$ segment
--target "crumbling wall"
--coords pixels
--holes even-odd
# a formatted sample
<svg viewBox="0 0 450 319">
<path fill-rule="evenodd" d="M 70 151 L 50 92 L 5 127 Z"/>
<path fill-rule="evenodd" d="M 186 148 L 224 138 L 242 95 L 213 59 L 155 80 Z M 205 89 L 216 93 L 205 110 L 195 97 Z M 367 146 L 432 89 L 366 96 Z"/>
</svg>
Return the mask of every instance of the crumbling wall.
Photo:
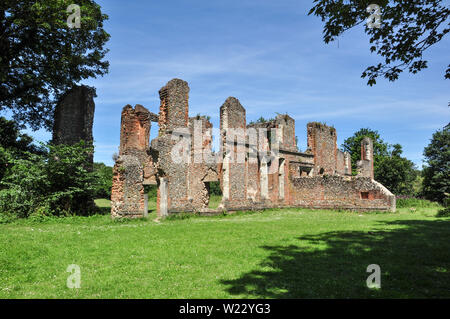
<svg viewBox="0 0 450 319">
<path fill-rule="evenodd" d="M 85 141 L 85 146 L 89 147 L 93 146 L 93 126 L 95 107 L 94 98 L 96 94 L 95 88 L 82 85 L 83 86 L 76 86 L 66 92 L 60 99 L 56 106 L 54 114 L 54 119 L 52 137 L 52 143 L 56 145 L 64 144 L 67 145 L 73 145 L 81 141 Z M 79 210 L 90 211 L 95 210 L 95 204 L 93 200 L 89 199 L 80 204 Z M 94 156 L 93 152 L 88 152 L 86 156 L 86 162 L 84 166 L 88 171 L 93 171 Z"/>
<path fill-rule="evenodd" d="M 145 216 L 145 205 L 143 181 L 143 166 L 137 157 L 133 155 L 120 155 L 115 164 L 113 170 L 113 182 L 111 200 L 111 215 L 113 218 L 124 217 L 133 218 Z"/>
<path fill-rule="evenodd" d="M 359 176 L 351 177 L 350 154 L 336 149 L 336 129 L 316 122 L 307 124 L 308 148 L 304 154 L 298 151 L 295 138 L 295 121 L 287 115 L 278 115 L 274 120 L 246 125 L 246 111 L 237 98 L 229 97 L 220 108 L 221 149 L 217 156 L 212 154 L 211 122 L 204 116 L 188 117 L 189 86 L 184 80 L 172 79 L 160 91 L 161 102 L 159 117 L 138 104 L 134 109 L 128 105 L 122 111 L 120 155 L 114 167 L 111 213 L 113 217 L 137 217 L 145 215 L 144 183 L 158 183 L 157 208 L 158 216 L 163 217 L 175 212 L 209 212 L 209 182 L 220 180 L 223 196 L 218 210 L 246 210 L 276 207 L 336 208 L 366 210 L 395 210 L 395 197 L 381 184 L 373 180 L 373 142 L 366 137 L 362 142 L 361 161 L 357 162 Z M 159 135 L 149 143 L 150 125 L 157 119 L 159 123 Z"/>
<path fill-rule="evenodd" d="M 340 151 L 342 150 L 337 150 L 336 163 L 336 174 L 341 175 L 345 175 L 345 159 L 344 152 Z"/>
<path fill-rule="evenodd" d="M 270 175 L 271 161 L 271 139 L 272 130 L 277 128 L 277 124 L 274 119 L 273 121 L 250 123 L 246 128 L 248 160 L 247 163 L 247 197 L 252 204 L 253 205 L 264 205 L 265 202 L 269 202 L 274 191 L 273 186 L 273 176 Z M 282 136 L 277 136 L 278 139 L 282 139 Z"/>
<path fill-rule="evenodd" d="M 345 175 L 350 176 L 352 175 L 352 171 L 351 158 L 350 154 L 348 152 L 344 152 L 344 171 Z"/>
<path fill-rule="evenodd" d="M 95 108 L 94 97 L 96 97 L 96 93 L 95 88 L 82 85 L 83 86 L 75 86 L 64 94 L 59 101 L 55 109 L 52 142 L 55 144 L 61 144 L 74 145 L 82 140 L 86 142 L 86 145 L 93 145 L 93 125 Z M 89 154 L 89 161 L 93 166 L 93 154 Z"/>
<path fill-rule="evenodd" d="M 218 181 L 217 166 L 214 158 L 207 158 L 208 154 L 212 156 L 212 135 L 211 133 L 212 125 L 206 117 L 202 116 L 197 116 L 195 117 L 189 118 L 189 130 L 191 138 L 191 150 L 188 174 L 188 180 L 189 184 L 188 189 L 188 198 L 193 210 L 200 211 L 207 209 L 208 207 L 210 197 L 209 186 L 209 182 Z"/>
<path fill-rule="evenodd" d="M 123 108 L 121 116 L 121 127 L 119 155 L 132 155 L 138 158 L 143 167 L 144 179 L 144 184 L 153 184 L 155 180 L 156 168 L 152 158 L 150 155 L 149 142 L 151 125 L 151 121 L 155 121 L 155 115 L 141 105 L 137 104 L 134 109 L 131 105 L 127 105 Z"/>
<path fill-rule="evenodd" d="M 161 104 L 160 104 L 159 127 L 161 135 L 165 134 L 169 134 L 174 130 L 178 128 L 187 127 L 188 123 L 188 110 L 189 88 L 188 83 L 180 79 L 171 79 L 165 86 L 161 88 L 159 92 Z"/>
<path fill-rule="evenodd" d="M 258 133 L 256 128 L 247 126 L 246 130 L 247 158 L 247 173 L 246 178 L 247 196 L 247 200 L 253 205 L 261 201 L 260 186 L 260 165 L 258 157 Z"/>
<path fill-rule="evenodd" d="M 149 111 L 141 105 L 137 104 L 134 109 L 131 105 L 127 105 L 123 108 L 121 118 L 121 134 L 119 155 L 140 152 L 146 152 L 148 148 L 149 144 L 150 130 L 151 124 Z"/>
<path fill-rule="evenodd" d="M 321 176 L 314 176 L 316 177 L 297 178 L 292 179 L 291 190 L 294 194 L 291 206 L 310 208 L 337 209 L 366 210 L 380 210 L 395 211 L 395 196 L 387 190 L 384 186 L 370 178 L 364 177 Z"/>
<path fill-rule="evenodd" d="M 246 184 L 247 163 L 248 159 L 246 155 L 245 137 L 246 131 L 246 119 L 245 110 L 237 98 L 229 97 L 220 108 L 220 127 L 222 135 L 222 141 L 221 145 L 224 158 L 222 168 L 222 183 L 223 199 L 221 203 L 223 207 L 241 207 L 246 205 L 247 201 L 247 182 Z"/>
<path fill-rule="evenodd" d="M 275 119 L 275 128 L 278 128 L 280 131 L 279 145 L 280 149 L 296 152 L 298 151 L 296 143 L 295 134 L 295 120 L 287 114 L 278 114 Z"/>
<path fill-rule="evenodd" d="M 167 182 L 167 203 L 163 202 L 159 196 L 157 203 L 158 203 L 157 212 L 161 215 L 161 205 L 167 207 L 167 212 L 176 211 L 190 211 L 193 209 L 188 197 L 188 192 L 189 160 L 188 156 L 175 156 L 172 152 L 175 146 L 181 143 L 185 146 L 180 150 L 180 154 L 189 154 L 190 144 L 184 144 L 185 138 L 189 138 L 188 121 L 188 107 L 189 87 L 186 81 L 178 79 L 173 79 L 166 84 L 159 92 L 161 100 L 159 118 L 159 135 L 156 139 L 152 140 L 152 147 L 157 157 L 158 178 L 164 178 Z M 161 187 L 161 179 L 157 184 Z M 160 197 L 161 191 L 158 193 Z"/>
<path fill-rule="evenodd" d="M 310 154 L 306 153 L 292 152 L 287 152 L 280 149 L 280 159 L 283 160 L 279 166 L 278 179 L 278 190 L 279 194 L 278 199 L 278 205 L 291 205 L 293 196 L 296 196 L 291 191 L 290 184 L 292 179 L 295 178 L 304 177 L 311 173 L 314 166 L 314 157 Z M 280 188 L 283 187 L 283 190 Z"/>
<path fill-rule="evenodd" d="M 56 144 L 65 144 L 72 145 L 82 140 L 92 144 L 93 140 L 93 136 L 92 132 L 95 108 L 94 97 L 96 97 L 96 93 L 94 88 L 82 85 L 83 86 L 76 86 L 63 95 L 55 109 L 53 133 L 53 142 Z"/>
<path fill-rule="evenodd" d="M 291 205 L 305 207 L 314 208 L 372 210 L 382 210 L 395 211 L 396 207 L 396 203 L 395 196 L 387 189 L 383 185 L 373 180 L 373 141 L 369 138 L 364 138 L 361 144 L 361 159 L 358 163 L 358 176 L 351 178 L 351 170 L 350 153 L 337 151 L 336 174 L 332 176 L 328 175 L 296 178 L 291 178 L 290 189 L 293 195 L 290 202 Z"/>
<path fill-rule="evenodd" d="M 336 171 L 336 164 L 337 148 L 336 141 L 337 137 L 335 128 L 316 122 L 307 123 L 307 143 L 309 148 L 314 156 L 314 161 L 315 165 L 314 170 L 314 175 L 334 175 Z"/>
<path fill-rule="evenodd" d="M 145 215 L 145 197 L 143 184 L 156 175 L 156 168 L 149 153 L 149 139 L 151 123 L 151 114 L 144 106 L 137 104 L 134 109 L 131 105 L 126 105 L 123 109 L 121 115 L 121 131 L 120 138 L 119 157 L 114 166 L 113 171 L 113 182 L 111 200 L 111 213 L 113 217 L 141 217 Z"/>
<path fill-rule="evenodd" d="M 359 176 L 364 177 L 368 177 L 372 179 L 374 179 L 373 159 L 373 142 L 369 137 L 365 137 L 361 142 L 361 160 L 357 162 L 358 177 Z"/>
</svg>

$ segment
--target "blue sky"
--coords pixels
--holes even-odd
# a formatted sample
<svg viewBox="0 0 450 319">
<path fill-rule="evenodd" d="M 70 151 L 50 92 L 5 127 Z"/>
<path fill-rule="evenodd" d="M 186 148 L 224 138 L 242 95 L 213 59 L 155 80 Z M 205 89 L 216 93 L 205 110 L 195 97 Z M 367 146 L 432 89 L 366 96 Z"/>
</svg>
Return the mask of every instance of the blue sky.
<svg viewBox="0 0 450 319">
<path fill-rule="evenodd" d="M 443 78 L 444 71 L 449 62 L 450 42 L 448 37 L 427 52 L 424 57 L 429 59 L 429 68 L 416 75 L 404 74 L 394 83 L 380 78 L 376 86 L 370 88 L 360 76 L 365 67 L 378 62 L 379 58 L 369 52 L 369 39 L 362 26 L 358 26 L 333 43 L 327 45 L 322 42 L 322 23 L 319 18 L 306 15 L 313 1 L 220 0 L 152 1 L 135 0 L 131 1 L 103 0 L 98 2 L 109 17 L 105 27 L 111 35 L 109 49 L 110 73 L 103 77 L 82 82 L 97 87 L 96 109 L 94 123 L 95 161 L 113 165 L 112 154 L 118 150 L 120 130 L 120 116 L 123 106 L 141 104 L 153 112 L 159 112 L 158 90 L 174 77 L 188 81 L 190 88 L 190 115 L 206 114 L 211 116 L 214 127 L 219 126 L 219 108 L 228 96 L 236 96 L 247 110 L 247 122 L 261 117 L 273 117 L 276 113 L 287 113 L 296 120 L 296 132 L 301 150 L 306 149 L 306 124 L 310 121 L 322 121 L 337 128 L 338 145 L 360 128 L 367 127 L 378 130 L 385 142 L 402 144 L 405 156 L 421 167 L 423 148 L 429 143 L 432 133 L 450 121 L 450 81 Z M 40 140 L 48 140 L 51 134 L 39 131 L 31 134 Z M 152 138 L 157 133 L 153 123 Z"/>
</svg>

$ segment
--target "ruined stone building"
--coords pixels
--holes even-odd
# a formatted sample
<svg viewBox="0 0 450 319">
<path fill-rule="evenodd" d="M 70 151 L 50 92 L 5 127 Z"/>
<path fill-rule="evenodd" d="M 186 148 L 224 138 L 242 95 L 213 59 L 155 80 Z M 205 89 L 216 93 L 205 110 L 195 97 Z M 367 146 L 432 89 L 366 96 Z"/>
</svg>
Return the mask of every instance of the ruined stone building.
<svg viewBox="0 0 450 319">
<path fill-rule="evenodd" d="M 152 113 L 140 105 L 124 107 L 122 112 L 119 156 L 114 166 L 111 209 L 111 217 L 141 217 L 147 215 L 146 198 L 143 185 L 157 185 L 157 212 L 160 217 L 179 212 L 217 212 L 225 210 L 249 210 L 276 207 L 295 207 L 364 210 L 384 210 L 395 211 L 395 196 L 373 178 L 373 143 L 368 137 L 362 141 L 361 160 L 357 162 L 358 176 L 352 176 L 350 155 L 337 149 L 337 134 L 334 128 L 315 122 L 307 124 L 307 150 L 303 153 L 298 151 L 295 135 L 295 121 L 289 115 L 277 115 L 275 119 L 262 123 L 246 123 L 246 110 L 235 97 L 228 98 L 220 108 L 220 150 L 212 152 L 212 125 L 205 116 L 189 117 L 189 86 L 184 80 L 172 79 L 159 91 L 160 99 L 159 114 Z M 215 210 L 208 208 L 209 198 L 209 182 L 219 181 L 223 195 L 219 208 Z M 157 122 L 159 126 L 158 136 L 149 143 L 151 123 Z"/>
<path fill-rule="evenodd" d="M 95 108 L 94 97 L 96 97 L 96 90 L 92 87 L 82 85 L 80 86 L 75 86 L 66 92 L 59 100 L 56 106 L 54 114 L 54 119 L 52 143 L 56 145 L 74 145 L 84 140 L 85 146 L 88 150 L 86 157 L 85 169 L 89 171 L 93 171 L 94 161 L 93 149 L 88 148 L 93 145 L 93 125 Z M 94 210 L 96 206 L 92 198 L 85 198 L 79 201 L 77 209 L 86 213 Z"/>
<path fill-rule="evenodd" d="M 61 98 L 55 108 L 54 119 L 52 142 L 57 145 L 59 144 L 74 145 L 82 140 L 86 142 L 86 145 L 93 145 L 93 125 L 95 108 L 94 97 L 96 97 L 96 93 L 94 88 L 82 85 L 80 86 L 76 86 L 66 92 Z M 93 165 L 93 153 L 89 157 L 90 164 Z"/>
</svg>

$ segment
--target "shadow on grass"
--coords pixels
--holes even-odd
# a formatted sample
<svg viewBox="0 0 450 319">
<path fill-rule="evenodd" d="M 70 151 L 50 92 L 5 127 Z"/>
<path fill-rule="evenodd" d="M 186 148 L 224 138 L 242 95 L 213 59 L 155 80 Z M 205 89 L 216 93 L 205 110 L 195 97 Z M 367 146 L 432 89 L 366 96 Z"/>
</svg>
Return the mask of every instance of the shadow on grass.
<svg viewBox="0 0 450 319">
<path fill-rule="evenodd" d="M 402 228 L 387 231 L 355 232 L 330 232 L 317 235 L 299 237 L 297 245 L 283 246 L 263 246 L 262 248 L 270 252 L 269 257 L 260 264 L 260 270 L 251 271 L 234 280 L 225 280 L 220 283 L 227 286 L 226 290 L 233 295 L 262 298 L 368 298 L 372 297 L 395 298 L 450 298 L 450 220 L 424 221 L 409 220 L 384 223 L 386 225 L 398 225 Z M 369 264 L 378 264 L 381 268 L 381 289 L 367 289 L 366 280 L 369 275 L 366 271 Z"/>
<path fill-rule="evenodd" d="M 111 214 L 111 208 L 109 207 L 96 207 L 96 210 L 98 210 L 94 213 L 102 215 L 107 215 Z"/>
</svg>

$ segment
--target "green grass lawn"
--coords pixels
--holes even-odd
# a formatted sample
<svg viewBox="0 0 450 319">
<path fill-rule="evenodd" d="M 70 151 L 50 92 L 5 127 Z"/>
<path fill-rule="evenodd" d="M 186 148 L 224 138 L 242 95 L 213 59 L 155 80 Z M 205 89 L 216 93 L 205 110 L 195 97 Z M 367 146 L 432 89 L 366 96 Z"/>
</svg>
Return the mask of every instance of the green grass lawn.
<svg viewBox="0 0 450 319">
<path fill-rule="evenodd" d="M 211 195 L 210 198 L 208 207 L 214 209 L 218 208 L 219 205 L 222 199 L 222 196 L 215 195 Z"/>
<path fill-rule="evenodd" d="M 0 225 L 0 298 L 359 298 L 382 297 L 395 298 L 450 297 L 450 218 L 435 218 L 437 208 L 401 208 L 398 213 L 364 213 L 294 209 L 272 210 L 212 217 L 170 218 L 159 223 L 153 221 L 156 217 L 154 211 L 146 220 L 113 221 L 107 216 L 75 217 L 54 219 L 39 223 L 25 220 Z M 366 285 L 368 264 L 378 264 L 381 268 L 381 289 L 368 289 Z M 81 269 L 81 289 L 66 288 L 68 264 L 78 264 Z M 104 200 L 96 204 L 109 205 Z"/>
</svg>

